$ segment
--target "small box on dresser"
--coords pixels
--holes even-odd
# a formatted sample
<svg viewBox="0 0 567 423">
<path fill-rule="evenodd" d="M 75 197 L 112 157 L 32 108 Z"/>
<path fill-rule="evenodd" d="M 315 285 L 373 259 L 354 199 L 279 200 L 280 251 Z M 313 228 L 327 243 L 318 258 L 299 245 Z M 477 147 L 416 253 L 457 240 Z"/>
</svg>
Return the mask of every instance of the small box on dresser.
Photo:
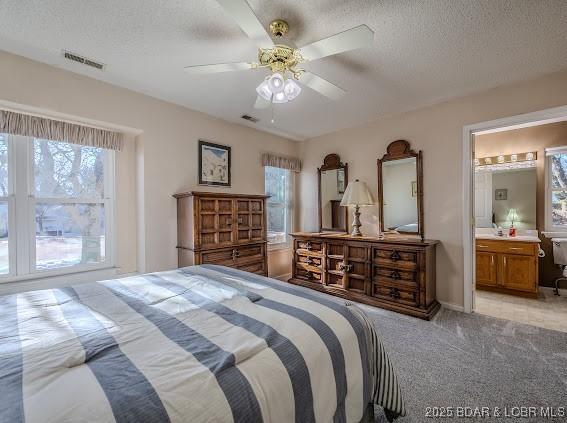
<svg viewBox="0 0 567 423">
<path fill-rule="evenodd" d="M 192 191 L 173 195 L 177 200 L 178 263 L 179 267 L 202 264 L 216 264 L 235 268 L 267 276 L 268 272 L 266 243 L 267 245 L 265 195 L 252 195 L 217 193 Z"/>
<path fill-rule="evenodd" d="M 311 288 L 348 299 L 429 320 L 438 310 L 440 306 L 435 297 L 436 259 L 435 251 L 438 241 L 407 237 L 380 239 L 373 237 L 354 237 L 350 235 L 337 233 L 315 233 L 301 232 L 292 234 L 294 248 L 292 277 L 288 282 Z"/>
</svg>

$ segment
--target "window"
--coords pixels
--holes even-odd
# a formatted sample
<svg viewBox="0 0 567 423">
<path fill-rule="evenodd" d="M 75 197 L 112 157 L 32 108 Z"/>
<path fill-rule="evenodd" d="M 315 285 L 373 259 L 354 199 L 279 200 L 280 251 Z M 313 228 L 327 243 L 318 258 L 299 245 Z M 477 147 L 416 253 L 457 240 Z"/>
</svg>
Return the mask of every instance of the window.
<svg viewBox="0 0 567 423">
<path fill-rule="evenodd" d="M 65 273 L 112 266 L 110 258 L 111 225 L 113 205 L 113 152 L 109 150 L 60 142 L 13 135 L 0 134 L 0 276 L 22 277 L 37 274 Z"/>
<path fill-rule="evenodd" d="M 287 247 L 289 243 L 288 233 L 291 232 L 292 223 L 293 205 L 292 201 L 293 195 L 293 175 L 291 171 L 275 167 L 265 166 L 265 194 L 270 196 L 267 201 L 267 229 L 268 243 L 273 246 Z"/>
<path fill-rule="evenodd" d="M 562 148 L 555 148 L 546 150 L 548 179 L 547 183 L 546 202 L 546 226 L 548 230 L 567 230 L 567 147 Z"/>
</svg>

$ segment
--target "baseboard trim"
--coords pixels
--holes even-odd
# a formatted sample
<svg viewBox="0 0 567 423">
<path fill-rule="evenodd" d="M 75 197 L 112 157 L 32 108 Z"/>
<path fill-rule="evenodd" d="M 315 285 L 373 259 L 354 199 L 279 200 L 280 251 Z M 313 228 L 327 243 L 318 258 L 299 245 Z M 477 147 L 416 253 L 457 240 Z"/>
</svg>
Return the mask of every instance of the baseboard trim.
<svg viewBox="0 0 567 423">
<path fill-rule="evenodd" d="M 464 312 L 464 308 L 462 305 L 458 305 L 451 303 L 440 301 L 439 301 L 443 308 L 449 309 L 455 311 Z"/>
<path fill-rule="evenodd" d="M 280 280 L 286 282 L 292 277 L 291 273 L 289 273 L 285 274 L 276 276 L 268 276 L 271 278 Z"/>
</svg>

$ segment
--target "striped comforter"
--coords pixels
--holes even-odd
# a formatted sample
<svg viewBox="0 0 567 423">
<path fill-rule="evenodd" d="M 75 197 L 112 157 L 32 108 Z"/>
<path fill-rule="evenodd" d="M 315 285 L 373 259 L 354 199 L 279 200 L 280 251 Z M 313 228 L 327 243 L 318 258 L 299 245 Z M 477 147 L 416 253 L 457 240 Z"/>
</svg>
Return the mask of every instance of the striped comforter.
<svg viewBox="0 0 567 423">
<path fill-rule="evenodd" d="M 0 297 L 0 422 L 255 422 L 359 422 L 368 403 L 382 404 L 392 415 L 406 414 L 393 370 L 378 338 L 360 310 L 275 280 L 220 266 L 205 265 L 51 290 L 36 291 Z"/>
</svg>

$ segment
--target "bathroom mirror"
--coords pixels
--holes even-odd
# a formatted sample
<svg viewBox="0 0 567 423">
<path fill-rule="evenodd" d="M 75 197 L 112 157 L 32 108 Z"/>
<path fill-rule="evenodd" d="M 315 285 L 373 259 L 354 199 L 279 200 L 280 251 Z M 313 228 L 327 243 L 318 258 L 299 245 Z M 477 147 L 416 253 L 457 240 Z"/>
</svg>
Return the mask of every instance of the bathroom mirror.
<svg viewBox="0 0 567 423">
<path fill-rule="evenodd" d="M 348 182 L 348 164 L 343 164 L 337 154 L 329 154 L 324 159 L 323 165 L 318 169 L 319 227 L 319 231 L 347 232 L 348 212 L 347 207 L 341 207 L 340 204 Z"/>
<path fill-rule="evenodd" d="M 500 227 L 507 228 L 512 225 L 517 228 L 534 230 L 537 228 L 536 221 L 537 172 L 535 168 L 487 169 L 475 171 L 475 227 L 480 228 L 495 228 Z"/>
<path fill-rule="evenodd" d="M 378 170 L 378 193 L 381 231 L 394 231 L 405 234 L 418 234 L 423 240 L 423 206 L 422 155 L 421 150 L 417 153 L 410 148 L 409 142 L 401 139 L 388 144 L 387 152 L 382 158 L 377 160 Z"/>
</svg>

